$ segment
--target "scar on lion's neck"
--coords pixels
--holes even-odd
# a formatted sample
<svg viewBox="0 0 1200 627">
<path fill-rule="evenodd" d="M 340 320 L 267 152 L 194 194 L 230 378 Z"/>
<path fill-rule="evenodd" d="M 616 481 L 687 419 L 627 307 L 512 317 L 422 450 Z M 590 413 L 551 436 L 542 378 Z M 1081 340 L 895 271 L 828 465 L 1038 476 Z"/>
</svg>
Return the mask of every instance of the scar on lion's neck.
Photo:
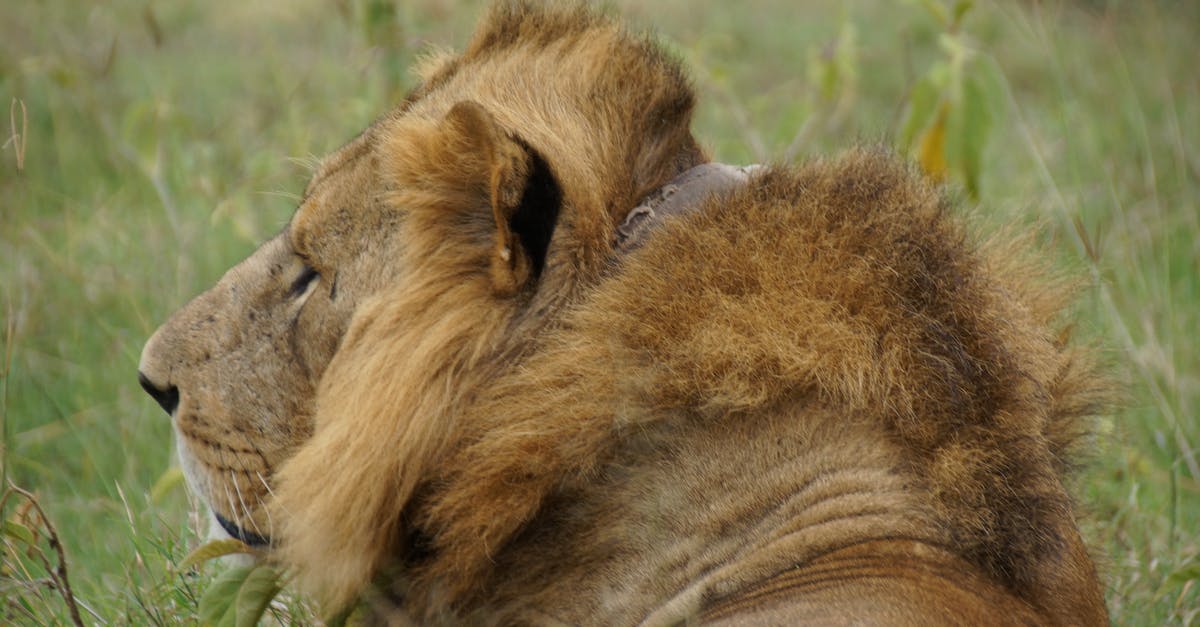
<svg viewBox="0 0 1200 627">
<path fill-rule="evenodd" d="M 640 248 L 657 226 L 670 217 L 686 215 L 696 210 L 711 196 L 729 194 L 746 184 L 754 173 L 763 167 L 759 165 L 736 166 L 720 163 L 705 163 L 685 171 L 668 183 L 650 194 L 636 207 L 631 210 L 622 224 L 617 228 L 613 243 L 614 255 L 619 258 Z"/>
</svg>

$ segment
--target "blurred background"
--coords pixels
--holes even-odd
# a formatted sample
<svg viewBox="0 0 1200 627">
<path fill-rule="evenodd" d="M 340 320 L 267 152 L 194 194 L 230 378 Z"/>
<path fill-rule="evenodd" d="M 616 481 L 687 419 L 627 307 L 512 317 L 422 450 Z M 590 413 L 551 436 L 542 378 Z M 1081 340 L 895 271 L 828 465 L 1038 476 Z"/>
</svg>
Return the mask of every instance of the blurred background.
<svg viewBox="0 0 1200 627">
<path fill-rule="evenodd" d="M 189 624 L 197 621 L 198 602 L 220 567 L 173 568 L 199 542 L 198 523 L 174 463 L 169 420 L 135 383 L 141 345 L 163 319 L 284 225 L 316 160 L 356 134 L 412 87 L 409 64 L 431 46 L 462 47 L 485 3 L 447 0 L 209 0 L 202 2 L 28 0 L 6 4 L 0 31 L 0 470 L 3 474 L 0 624 L 70 624 L 76 611 L 84 624 Z M 617 0 L 606 5 L 640 29 L 652 29 L 690 68 L 701 100 L 694 131 L 719 160 L 736 163 L 802 160 L 865 142 L 891 144 L 952 186 L 983 234 L 1003 223 L 1036 230 L 1058 264 L 1091 280 L 1076 310 L 1076 336 L 1098 343 L 1129 391 L 1124 410 L 1099 420 L 1076 489 L 1089 514 L 1083 525 L 1103 568 L 1113 620 L 1126 625 L 1198 624 L 1200 609 L 1200 418 L 1200 68 L 1200 4 L 1192 1 L 1016 1 L 660 0 L 650 3 Z M 302 600 L 283 600 L 268 610 L 268 621 L 312 623 Z"/>
</svg>

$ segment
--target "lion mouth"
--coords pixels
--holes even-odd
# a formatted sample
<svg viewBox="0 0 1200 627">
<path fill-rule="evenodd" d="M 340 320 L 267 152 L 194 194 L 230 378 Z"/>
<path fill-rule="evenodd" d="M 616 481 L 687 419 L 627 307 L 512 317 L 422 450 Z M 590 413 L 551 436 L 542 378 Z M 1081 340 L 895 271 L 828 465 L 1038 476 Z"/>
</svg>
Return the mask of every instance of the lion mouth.
<svg viewBox="0 0 1200 627">
<path fill-rule="evenodd" d="M 270 541 L 269 537 L 243 529 L 231 521 L 217 513 L 213 512 L 218 524 L 232 537 L 252 547 L 261 548 L 265 548 L 270 545 Z"/>
</svg>

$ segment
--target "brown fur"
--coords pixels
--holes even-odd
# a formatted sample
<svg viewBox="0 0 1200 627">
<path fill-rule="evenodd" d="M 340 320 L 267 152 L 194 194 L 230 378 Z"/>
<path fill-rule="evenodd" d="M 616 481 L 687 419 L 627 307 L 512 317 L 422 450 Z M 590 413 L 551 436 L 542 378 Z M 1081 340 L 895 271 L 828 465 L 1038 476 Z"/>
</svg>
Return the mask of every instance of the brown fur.
<svg viewBox="0 0 1200 627">
<path fill-rule="evenodd" d="M 275 557 L 295 570 L 299 585 L 337 606 L 366 591 L 383 614 L 426 622 L 650 624 L 757 617 L 769 621 L 924 623 L 1003 615 L 1014 622 L 1102 623 L 1105 610 L 1063 478 L 1081 419 L 1105 403 L 1105 386 L 1083 353 L 1066 345 L 1055 327 L 1069 289 L 1032 265 L 1011 236 L 976 245 L 935 188 L 885 154 L 870 150 L 758 175 L 744 190 L 664 225 L 641 250 L 619 259 L 610 245 L 615 227 L 642 197 L 704 158 L 688 131 L 693 96 L 678 66 L 654 46 L 587 10 L 502 3 L 486 18 L 464 54 L 430 59 L 411 98 L 324 163 L 287 230 L 169 321 L 146 346 L 141 369 L 156 385 L 180 387 L 176 424 L 190 480 L 219 515 L 275 540 Z M 321 278 L 298 297 L 286 289 L 307 263 Z M 276 468 L 249 482 L 227 468 Z"/>
</svg>

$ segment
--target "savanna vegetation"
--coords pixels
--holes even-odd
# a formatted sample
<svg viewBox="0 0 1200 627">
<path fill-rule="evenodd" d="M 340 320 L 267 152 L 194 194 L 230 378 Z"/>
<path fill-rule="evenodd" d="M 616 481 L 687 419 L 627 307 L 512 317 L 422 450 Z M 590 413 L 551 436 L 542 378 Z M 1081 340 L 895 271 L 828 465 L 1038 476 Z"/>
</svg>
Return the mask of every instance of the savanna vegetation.
<svg viewBox="0 0 1200 627">
<path fill-rule="evenodd" d="M 219 563 L 181 563 L 207 533 L 173 465 L 170 421 L 136 384 L 135 369 L 142 343 L 165 317 L 285 223 L 315 162 L 397 101 L 413 81 L 405 68 L 429 46 L 461 46 L 485 3 L 465 0 L 358 0 L 178 3 L 61 1 L 8 3 L 0 27 L 0 145 L 0 489 L 0 622 L 7 624 L 190 624 L 236 601 L 238 591 L 265 600 L 276 582 L 261 577 L 258 592 L 222 579 Z M 1189 2 L 912 0 L 907 2 L 754 0 L 746 2 L 616 0 L 611 8 L 640 27 L 653 29 L 690 66 L 701 100 L 695 132 L 719 160 L 736 163 L 795 160 L 834 152 L 856 143 L 886 143 L 913 156 L 932 176 L 944 177 L 983 232 L 1008 225 L 1035 232 L 1057 264 L 1087 280 L 1076 310 L 1076 335 L 1098 343 L 1127 391 L 1120 412 L 1099 418 L 1076 489 L 1090 514 L 1083 524 L 1103 570 L 1113 620 L 1128 625 L 1191 625 L 1200 621 L 1200 355 L 1195 346 L 1200 317 L 1200 4 Z M 305 602 L 283 595 L 266 609 L 266 620 L 312 624 Z"/>
</svg>

